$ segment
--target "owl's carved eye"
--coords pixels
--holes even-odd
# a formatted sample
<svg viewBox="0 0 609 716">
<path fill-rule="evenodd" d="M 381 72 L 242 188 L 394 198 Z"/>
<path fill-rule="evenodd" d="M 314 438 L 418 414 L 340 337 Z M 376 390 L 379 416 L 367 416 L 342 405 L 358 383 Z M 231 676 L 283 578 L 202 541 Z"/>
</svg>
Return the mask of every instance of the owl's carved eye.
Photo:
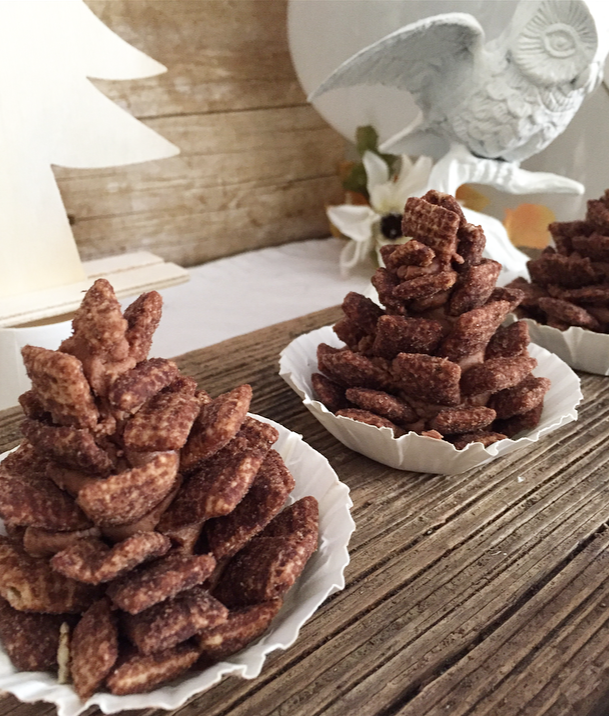
<svg viewBox="0 0 609 716">
<path fill-rule="evenodd" d="M 592 62 L 596 51 L 598 41 L 594 20 L 583 3 L 578 0 L 545 0 L 538 5 L 536 11 L 516 36 L 510 47 L 512 58 L 521 71 L 536 83 L 547 85 L 572 81 Z"/>
<path fill-rule="evenodd" d="M 543 31 L 542 38 L 543 43 L 546 50 L 549 55 L 556 58 L 564 58 L 571 57 L 580 51 L 578 38 L 574 29 L 571 27 L 562 23 L 558 23 L 549 27 Z"/>
</svg>

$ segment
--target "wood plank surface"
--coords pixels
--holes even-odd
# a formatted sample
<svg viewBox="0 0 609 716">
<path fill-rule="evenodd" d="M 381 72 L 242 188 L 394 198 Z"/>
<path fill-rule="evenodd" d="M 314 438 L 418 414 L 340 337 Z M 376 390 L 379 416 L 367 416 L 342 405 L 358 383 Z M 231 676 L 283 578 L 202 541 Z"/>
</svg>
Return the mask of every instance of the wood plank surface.
<svg viewBox="0 0 609 716">
<path fill-rule="evenodd" d="M 91 80 L 105 95 L 181 148 L 181 154 L 169 159 L 95 170 L 53 167 L 83 261 L 143 248 L 167 260 L 188 266 L 251 249 L 329 234 L 324 207 L 343 198 L 336 169 L 344 154 L 344 141 L 308 104 L 295 75 L 288 48 L 286 22 L 287 0 L 86 0 L 89 6 L 115 33 L 169 68 L 166 73 L 150 78 L 125 81 Z"/>
<path fill-rule="evenodd" d="M 307 442 L 326 456 L 351 491 L 357 528 L 350 544 L 351 562 L 346 571 L 347 588 L 327 600 L 302 630 L 299 639 L 288 651 L 271 654 L 259 678 L 251 681 L 230 677 L 176 711 L 181 716 L 318 716 L 483 716 L 606 716 L 609 712 L 609 474 L 609 379 L 581 374 L 584 397 L 578 420 L 548 435 L 537 444 L 460 475 L 442 476 L 398 471 L 376 463 L 343 447 L 309 414 L 277 373 L 279 351 L 297 335 L 337 319 L 341 313 L 336 307 L 178 357 L 180 367 L 214 395 L 246 381 L 255 388 L 252 409 L 302 434 Z M 8 695 L 0 703 L 0 716 L 37 716 L 54 713 L 51 705 L 23 705 Z M 0 450 L 18 442 L 19 411 L 0 412 Z M 159 716 L 165 712 L 150 709 L 136 713 Z"/>
</svg>

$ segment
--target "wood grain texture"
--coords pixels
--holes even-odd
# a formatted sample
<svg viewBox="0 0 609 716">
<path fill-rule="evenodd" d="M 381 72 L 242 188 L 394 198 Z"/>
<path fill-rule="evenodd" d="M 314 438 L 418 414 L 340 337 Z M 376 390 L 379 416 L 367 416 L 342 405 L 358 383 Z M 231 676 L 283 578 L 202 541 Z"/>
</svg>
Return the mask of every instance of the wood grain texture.
<svg viewBox="0 0 609 716">
<path fill-rule="evenodd" d="M 602 377 L 582 374 L 583 401 L 578 421 L 549 434 L 537 444 L 460 475 L 442 476 L 396 471 L 346 449 L 321 427 L 277 374 L 279 351 L 297 335 L 337 320 L 341 312 L 335 307 L 178 357 L 179 366 L 214 396 L 246 381 L 255 389 L 252 409 L 302 434 L 307 442 L 327 457 L 341 479 L 350 486 L 356 530 L 351 541 L 346 589 L 327 600 L 302 630 L 298 641 L 286 651 L 270 655 L 259 678 L 249 681 L 231 677 L 179 709 L 180 716 L 284 716 L 437 716 L 448 713 L 452 716 L 607 716 L 609 700 L 609 467 L 609 381 Z M 39 716 L 53 711 L 46 705 L 20 706 L 12 696 L 0 703 L 0 716 Z M 18 411 L 0 412 L 0 449 L 17 442 Z M 146 716 L 163 716 L 163 711 L 145 710 Z"/>
<path fill-rule="evenodd" d="M 83 260 L 141 249 L 151 250 L 166 260 L 188 266 L 251 249 L 329 234 L 324 205 L 342 200 L 337 168 L 344 151 L 344 142 L 307 103 L 292 66 L 286 35 L 286 0 L 87 0 L 88 5 L 116 34 L 168 67 L 168 72 L 153 78 L 124 81 L 92 80 L 104 94 L 182 149 L 179 157 L 122 167 L 90 170 L 53 167 Z"/>
</svg>

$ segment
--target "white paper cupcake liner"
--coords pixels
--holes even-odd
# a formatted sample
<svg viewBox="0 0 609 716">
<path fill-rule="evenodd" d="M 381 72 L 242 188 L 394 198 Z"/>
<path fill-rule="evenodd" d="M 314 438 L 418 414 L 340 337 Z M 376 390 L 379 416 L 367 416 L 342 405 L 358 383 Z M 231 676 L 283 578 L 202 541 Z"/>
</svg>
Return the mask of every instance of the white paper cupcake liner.
<svg viewBox="0 0 609 716">
<path fill-rule="evenodd" d="M 394 437 L 391 428 L 379 428 L 341 416 L 336 416 L 315 398 L 311 382 L 312 373 L 318 372 L 316 352 L 321 342 L 337 347 L 344 346 L 329 325 L 296 338 L 281 352 L 280 375 L 301 397 L 305 405 L 330 433 L 349 448 L 381 463 L 397 469 L 442 474 L 457 474 L 481 465 L 497 457 L 535 442 L 551 431 L 577 418 L 576 407 L 583 397 L 578 376 L 559 358 L 543 348 L 533 344 L 529 345 L 529 354 L 539 362 L 534 375 L 550 378 L 552 385 L 545 398 L 543 411 L 540 422 L 534 430 L 517 439 L 505 439 L 485 447 L 480 443 L 471 443 L 461 450 L 457 450 L 451 443 L 411 432 L 398 438 Z"/>
<path fill-rule="evenodd" d="M 609 375 L 609 335 L 592 331 L 576 326 L 572 326 L 564 331 L 538 323 L 531 319 L 522 319 L 528 324 L 531 341 L 557 355 L 566 363 L 574 369 L 601 375 Z M 513 315 L 512 320 L 518 320 Z"/>
<path fill-rule="evenodd" d="M 157 708 L 172 710 L 179 707 L 192 697 L 214 686 L 226 675 L 237 675 L 251 680 L 259 675 L 268 654 L 277 649 L 288 649 L 297 639 L 300 629 L 329 595 L 344 588 L 344 571 L 349 561 L 348 544 L 355 525 L 350 513 L 352 504 L 347 486 L 339 481 L 336 474 L 326 459 L 302 440 L 301 436 L 264 417 L 253 416 L 276 427 L 280 436 L 274 447 L 281 455 L 295 478 L 296 486 L 291 495 L 291 502 L 311 494 L 319 501 L 319 545 L 296 584 L 290 591 L 283 606 L 265 635 L 241 652 L 199 673 L 190 672 L 181 679 L 145 694 L 119 696 L 99 692 L 83 704 L 70 685 L 59 685 L 53 675 L 39 672 L 16 672 L 4 651 L 0 647 L 0 689 L 11 693 L 24 702 L 46 701 L 56 704 L 58 716 L 76 716 L 95 704 L 105 713 L 114 713 L 128 709 Z"/>
</svg>

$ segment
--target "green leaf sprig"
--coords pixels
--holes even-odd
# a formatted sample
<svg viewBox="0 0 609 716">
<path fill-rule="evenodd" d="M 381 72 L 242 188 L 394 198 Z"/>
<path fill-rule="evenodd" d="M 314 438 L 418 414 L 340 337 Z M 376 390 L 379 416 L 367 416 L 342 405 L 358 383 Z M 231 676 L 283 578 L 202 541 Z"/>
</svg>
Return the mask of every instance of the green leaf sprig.
<svg viewBox="0 0 609 716">
<path fill-rule="evenodd" d="M 390 177 L 394 172 L 395 166 L 399 158 L 397 155 L 380 152 L 378 148 L 378 134 L 374 127 L 370 125 L 358 127 L 356 131 L 356 149 L 361 158 L 367 150 L 373 152 L 382 158 L 388 166 Z M 367 177 L 365 167 L 361 160 L 358 162 L 354 162 L 350 164 L 347 171 L 343 177 L 343 188 L 347 191 L 358 193 L 363 195 L 368 201 L 370 197 L 367 188 Z"/>
</svg>

